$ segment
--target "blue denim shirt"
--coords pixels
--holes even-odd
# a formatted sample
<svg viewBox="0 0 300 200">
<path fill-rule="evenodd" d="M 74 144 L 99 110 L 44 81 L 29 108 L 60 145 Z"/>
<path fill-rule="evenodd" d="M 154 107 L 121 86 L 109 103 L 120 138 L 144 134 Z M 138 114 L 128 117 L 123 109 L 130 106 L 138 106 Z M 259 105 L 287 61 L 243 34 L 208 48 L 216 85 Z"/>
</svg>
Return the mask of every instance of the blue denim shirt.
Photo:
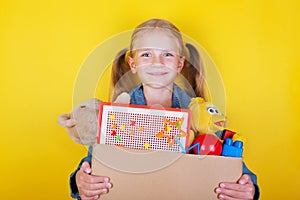
<svg viewBox="0 0 300 200">
<path fill-rule="evenodd" d="M 175 84 L 174 83 L 173 90 L 172 107 L 175 108 L 188 108 L 189 102 L 190 104 L 191 97 L 186 94 L 182 89 Z M 92 148 L 90 145 L 87 157 L 83 158 L 79 164 L 79 165 L 75 171 L 70 175 L 70 181 L 71 197 L 76 198 L 80 200 L 80 197 L 78 192 L 78 188 L 77 188 L 75 176 L 77 172 L 81 167 L 82 163 L 86 161 L 90 163 L 91 163 L 92 159 Z M 130 92 L 131 102 L 131 104 L 142 105 L 146 105 L 145 96 L 144 96 L 142 84 L 138 86 Z M 259 186 L 258 188 L 257 182 L 257 178 L 255 174 L 250 171 L 247 167 L 243 161 L 243 174 L 247 174 L 250 176 L 253 183 L 255 187 L 255 193 L 254 200 L 255 200 L 259 199 L 260 193 Z"/>
<path fill-rule="evenodd" d="M 191 97 L 186 94 L 182 89 L 175 84 L 173 84 L 173 91 L 172 104 L 172 108 L 188 108 L 189 102 L 190 104 Z M 147 105 L 146 102 L 143 90 L 143 87 L 141 83 L 139 86 L 138 86 L 130 92 L 131 104 L 140 105 Z"/>
</svg>

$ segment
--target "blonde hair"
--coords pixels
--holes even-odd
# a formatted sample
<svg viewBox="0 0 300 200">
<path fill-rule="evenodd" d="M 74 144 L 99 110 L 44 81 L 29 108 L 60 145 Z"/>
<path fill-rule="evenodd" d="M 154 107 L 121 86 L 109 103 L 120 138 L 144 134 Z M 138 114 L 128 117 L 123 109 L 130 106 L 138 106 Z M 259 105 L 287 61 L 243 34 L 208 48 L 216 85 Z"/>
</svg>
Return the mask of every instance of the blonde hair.
<svg viewBox="0 0 300 200">
<path fill-rule="evenodd" d="M 136 39 L 142 34 L 150 30 L 150 31 L 154 29 L 158 29 L 158 30 L 167 32 L 177 40 L 177 43 L 179 48 L 179 52 L 181 55 L 185 55 L 184 50 L 184 44 L 182 38 L 182 36 L 179 30 L 176 26 L 169 22 L 165 20 L 161 19 L 152 19 L 147 21 L 146 21 L 136 27 L 133 33 L 131 38 L 131 42 L 129 51 L 131 52 L 133 49 L 134 44 Z"/>
<path fill-rule="evenodd" d="M 207 99 L 207 95 L 205 93 L 205 75 L 203 65 L 198 52 L 196 48 L 192 44 L 184 43 L 182 37 L 182 35 L 177 27 L 168 21 L 163 19 L 150 19 L 137 26 L 133 32 L 131 38 L 130 49 L 124 49 L 119 52 L 116 57 L 113 63 L 112 68 L 112 83 L 115 88 L 114 89 L 113 100 L 122 92 L 129 92 L 131 89 L 123 89 L 126 88 L 125 83 L 120 83 L 118 82 L 123 75 L 130 70 L 130 66 L 128 64 L 126 60 L 126 56 L 131 55 L 133 48 L 135 40 L 139 37 L 139 35 L 148 30 L 152 30 L 155 28 L 169 32 L 177 40 L 180 54 L 186 58 L 184 64 L 181 74 L 186 78 L 188 82 L 191 86 L 194 91 L 195 95 L 202 98 Z M 118 83 L 118 86 L 115 85 Z"/>
</svg>

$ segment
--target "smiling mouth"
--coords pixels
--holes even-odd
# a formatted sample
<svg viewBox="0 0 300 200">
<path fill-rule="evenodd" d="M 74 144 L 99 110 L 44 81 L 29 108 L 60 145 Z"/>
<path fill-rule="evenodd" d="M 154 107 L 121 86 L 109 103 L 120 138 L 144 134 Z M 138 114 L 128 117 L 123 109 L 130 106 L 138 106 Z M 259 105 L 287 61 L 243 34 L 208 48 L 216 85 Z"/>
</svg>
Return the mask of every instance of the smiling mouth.
<svg viewBox="0 0 300 200">
<path fill-rule="evenodd" d="M 167 74 L 167 72 L 149 72 L 148 74 L 152 76 L 163 76 Z"/>
</svg>

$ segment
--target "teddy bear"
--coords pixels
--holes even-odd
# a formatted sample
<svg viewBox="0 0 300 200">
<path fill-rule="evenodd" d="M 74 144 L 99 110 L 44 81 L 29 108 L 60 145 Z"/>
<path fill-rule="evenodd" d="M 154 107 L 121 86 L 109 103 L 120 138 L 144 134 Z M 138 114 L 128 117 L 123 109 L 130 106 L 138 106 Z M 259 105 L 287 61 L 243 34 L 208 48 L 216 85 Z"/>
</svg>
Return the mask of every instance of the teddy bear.
<svg viewBox="0 0 300 200">
<path fill-rule="evenodd" d="M 68 134 L 72 140 L 80 144 L 87 145 L 92 145 L 96 143 L 98 120 L 99 106 L 101 102 L 99 99 L 93 98 L 76 106 L 69 114 L 63 114 L 58 117 L 58 124 L 66 128 Z M 124 92 L 119 95 L 114 102 L 115 103 L 130 104 L 130 98 L 129 94 Z"/>
</svg>

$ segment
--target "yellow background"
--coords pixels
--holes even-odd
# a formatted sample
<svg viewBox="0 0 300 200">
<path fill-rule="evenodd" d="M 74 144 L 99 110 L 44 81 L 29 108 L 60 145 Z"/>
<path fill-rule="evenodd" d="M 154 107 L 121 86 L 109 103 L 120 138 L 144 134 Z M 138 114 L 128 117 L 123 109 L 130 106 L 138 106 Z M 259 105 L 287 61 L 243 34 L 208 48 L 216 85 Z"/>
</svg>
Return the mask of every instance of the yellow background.
<svg viewBox="0 0 300 200">
<path fill-rule="evenodd" d="M 71 141 L 64 129 L 56 125 L 57 115 L 72 110 L 72 94 L 76 76 L 83 61 L 96 46 L 113 35 L 133 28 L 142 21 L 155 17 L 168 19 L 178 26 L 182 32 L 194 39 L 206 49 L 216 64 L 223 79 L 227 97 L 227 114 L 230 119 L 230 126 L 248 139 L 244 155 L 246 163 L 258 176 L 262 199 L 296 199 L 300 194 L 299 186 L 300 174 L 299 144 L 300 134 L 299 122 L 300 117 L 299 34 L 300 7 L 297 0 L 275 1 L 260 0 L 198 1 L 187 0 L 183 1 L 163 1 L 159 0 L 145 1 L 79 1 L 23 1 L 1 0 L 0 5 L 0 100 L 1 104 L 0 148 L 1 156 L 0 175 L 1 185 L 0 189 L 1 199 L 69 199 L 68 177 L 82 157 L 86 155 L 86 148 Z M 99 98 L 106 98 L 107 94 L 101 94 Z"/>
</svg>

